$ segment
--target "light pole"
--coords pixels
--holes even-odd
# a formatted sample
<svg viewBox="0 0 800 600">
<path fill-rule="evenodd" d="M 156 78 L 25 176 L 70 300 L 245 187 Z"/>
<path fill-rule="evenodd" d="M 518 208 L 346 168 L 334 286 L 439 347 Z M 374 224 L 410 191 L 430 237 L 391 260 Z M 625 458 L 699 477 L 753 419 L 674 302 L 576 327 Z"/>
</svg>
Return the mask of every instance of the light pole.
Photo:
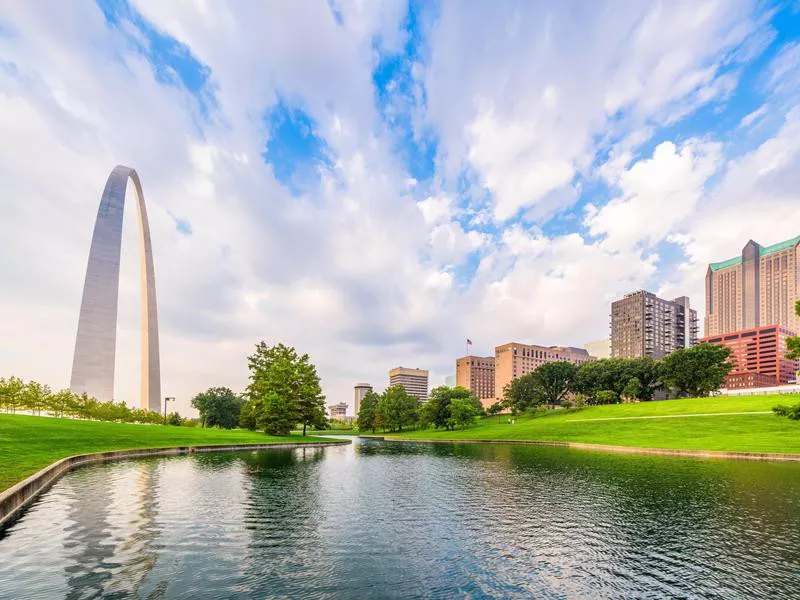
<svg viewBox="0 0 800 600">
<path fill-rule="evenodd" d="M 170 401 L 175 401 L 175 397 L 165 397 L 164 400 L 164 423 L 166 426 L 167 422 L 167 402 Z"/>
</svg>

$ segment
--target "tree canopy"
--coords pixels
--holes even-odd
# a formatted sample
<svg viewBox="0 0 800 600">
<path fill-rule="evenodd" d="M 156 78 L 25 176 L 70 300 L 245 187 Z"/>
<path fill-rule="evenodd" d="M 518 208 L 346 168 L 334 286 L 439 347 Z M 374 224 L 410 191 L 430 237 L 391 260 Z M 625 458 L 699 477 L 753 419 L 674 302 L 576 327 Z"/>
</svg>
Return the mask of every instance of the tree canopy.
<svg viewBox="0 0 800 600">
<path fill-rule="evenodd" d="M 431 424 L 436 428 L 452 429 L 458 426 L 462 427 L 471 423 L 475 417 L 483 412 L 480 400 L 469 390 L 463 387 L 456 387 L 440 386 L 432 390 L 426 403 L 422 406 L 420 417 L 424 424 Z M 458 419 L 456 419 L 453 410 L 455 400 L 459 402 L 458 409 Z"/>
<path fill-rule="evenodd" d="M 256 351 L 247 359 L 250 372 L 250 383 L 247 389 L 247 395 L 251 404 L 247 407 L 248 418 L 252 417 L 259 429 L 268 421 L 266 416 L 271 410 L 270 405 L 275 406 L 273 400 L 268 401 L 274 393 L 288 406 L 287 410 L 303 427 L 303 436 L 308 426 L 324 426 L 326 422 L 325 413 L 325 399 L 320 386 L 320 380 L 315 367 L 310 361 L 308 354 L 298 355 L 295 349 L 280 343 L 274 346 L 269 346 L 263 341 L 256 345 Z"/>
<path fill-rule="evenodd" d="M 520 411 L 539 405 L 556 405 L 561 403 L 569 392 L 573 389 L 577 372 L 575 365 L 565 361 L 558 361 L 540 365 L 533 371 L 514 380 L 507 386 L 504 392 L 504 403 L 513 410 Z"/>
<path fill-rule="evenodd" d="M 421 403 L 418 398 L 409 394 L 403 387 L 398 385 L 387 388 L 381 396 L 376 408 L 378 424 L 390 430 L 402 431 L 404 426 L 408 427 L 418 421 Z"/>
<path fill-rule="evenodd" d="M 361 401 L 357 418 L 357 423 L 359 431 L 365 431 L 369 430 L 374 432 L 377 426 L 377 406 L 380 400 L 380 395 L 371 390 L 364 395 Z"/>
<path fill-rule="evenodd" d="M 239 424 L 240 416 L 243 400 L 227 387 L 214 387 L 194 396 L 191 401 L 191 405 L 198 410 L 202 427 L 220 427 L 226 429 L 232 429 Z"/>
<path fill-rule="evenodd" d="M 663 358 L 661 362 L 661 372 L 662 380 L 667 387 L 679 396 L 696 397 L 707 396 L 712 392 L 718 390 L 724 383 L 726 375 L 732 370 L 733 366 L 729 359 L 731 352 L 730 348 L 722 346 L 703 343 L 692 347 L 679 349 Z"/>
</svg>

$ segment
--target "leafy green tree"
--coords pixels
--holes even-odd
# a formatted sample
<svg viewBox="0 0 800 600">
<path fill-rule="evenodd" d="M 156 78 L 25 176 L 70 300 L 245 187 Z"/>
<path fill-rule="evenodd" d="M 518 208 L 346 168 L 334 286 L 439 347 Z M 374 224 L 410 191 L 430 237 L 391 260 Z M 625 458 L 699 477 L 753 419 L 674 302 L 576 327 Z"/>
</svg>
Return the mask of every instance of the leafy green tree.
<svg viewBox="0 0 800 600">
<path fill-rule="evenodd" d="M 786 357 L 792 360 L 796 360 L 800 359 L 800 336 L 786 338 L 786 343 L 788 351 L 789 351 Z M 800 316 L 800 300 L 798 300 L 795 305 L 795 311 L 798 316 Z"/>
<path fill-rule="evenodd" d="M 321 391 L 320 380 L 315 367 L 311 362 L 307 354 L 298 355 L 295 349 L 281 344 L 271 347 L 262 341 L 256 347 L 256 351 L 248 359 L 250 374 L 250 383 L 247 390 L 248 397 L 254 401 L 254 409 L 258 421 L 258 414 L 266 410 L 266 399 L 272 394 L 277 394 L 290 406 L 298 421 L 302 423 L 304 436 L 308 426 L 322 426 L 326 423 L 325 412 L 325 398 Z"/>
<path fill-rule="evenodd" d="M 431 424 L 436 428 L 450 429 L 455 427 L 452 411 L 452 402 L 456 400 L 463 400 L 472 407 L 470 412 L 474 417 L 482 412 L 482 406 L 479 399 L 469 390 L 459 386 L 455 387 L 442 386 L 432 389 L 427 402 L 421 408 L 421 419 L 426 424 Z"/>
<path fill-rule="evenodd" d="M 604 405 L 605 404 L 615 404 L 619 402 L 619 395 L 613 390 L 602 390 L 597 393 L 595 399 L 596 404 Z"/>
<path fill-rule="evenodd" d="M 643 389 L 642 385 L 640 381 L 637 377 L 631 377 L 626 384 L 621 395 L 625 398 L 632 399 L 640 399 L 643 393 Z"/>
<path fill-rule="evenodd" d="M 12 376 L 7 380 L 2 380 L 2 386 L 0 386 L 0 400 L 5 410 L 14 413 L 23 403 L 23 397 L 25 389 L 25 383 L 19 378 Z"/>
<path fill-rule="evenodd" d="M 732 370 L 733 366 L 729 361 L 731 350 L 727 347 L 704 343 L 688 348 L 682 348 L 666 356 L 661 362 L 661 375 L 663 383 L 679 396 L 692 397 L 704 397 L 717 390 L 724 384 L 725 376 Z"/>
<path fill-rule="evenodd" d="M 377 426 L 376 413 L 377 406 L 380 400 L 380 396 L 372 390 L 365 394 L 361 401 L 357 418 L 357 423 L 359 431 L 365 431 L 369 430 L 374 433 Z"/>
<path fill-rule="evenodd" d="M 30 381 L 24 386 L 21 397 L 21 403 L 23 407 L 37 414 L 41 414 L 42 409 L 45 408 L 48 401 L 52 393 L 49 387 L 34 381 Z"/>
<path fill-rule="evenodd" d="M 376 410 L 382 425 L 390 430 L 402 431 L 404 425 L 407 426 L 411 425 L 418 421 L 421 402 L 417 397 L 411 395 L 401 386 L 393 386 L 386 389 L 379 401 Z"/>
<path fill-rule="evenodd" d="M 231 429 L 237 426 L 242 405 L 242 399 L 226 387 L 214 387 L 194 396 L 191 401 L 191 405 L 199 411 L 202 427 L 220 427 L 226 429 Z"/>
<path fill-rule="evenodd" d="M 256 420 L 257 429 L 263 429 L 267 434 L 276 435 L 288 435 L 293 427 L 297 422 L 297 415 L 295 410 L 287 401 L 277 394 L 273 393 L 268 395 L 263 404 L 263 410 L 258 412 Z"/>
<path fill-rule="evenodd" d="M 791 420 L 800 420 L 800 403 L 792 406 L 777 405 L 772 409 L 776 416 L 783 416 L 787 417 Z"/>
<path fill-rule="evenodd" d="M 474 423 L 475 417 L 479 414 L 474 404 L 469 398 L 461 397 L 453 397 L 449 404 L 449 408 L 450 416 L 448 420 L 450 427 L 454 429 L 457 427 L 464 428 Z"/>
<path fill-rule="evenodd" d="M 170 412 L 167 418 L 167 423 L 172 426 L 180 426 L 183 424 L 183 420 L 178 412 Z"/>
<path fill-rule="evenodd" d="M 502 412 L 503 406 L 500 402 L 496 402 L 488 407 L 486 411 L 488 415 L 493 416 L 497 415 Z"/>
<path fill-rule="evenodd" d="M 572 388 L 576 378 L 576 367 L 571 363 L 564 361 L 541 364 L 534 371 L 515 380 L 507 387 L 506 398 L 506 405 L 521 411 L 539 405 L 559 405 Z"/>
<path fill-rule="evenodd" d="M 257 427 L 256 422 L 256 415 L 255 402 L 251 399 L 247 399 L 243 404 L 240 413 L 240 418 L 239 423 L 240 427 L 252 430 L 256 430 Z"/>
</svg>

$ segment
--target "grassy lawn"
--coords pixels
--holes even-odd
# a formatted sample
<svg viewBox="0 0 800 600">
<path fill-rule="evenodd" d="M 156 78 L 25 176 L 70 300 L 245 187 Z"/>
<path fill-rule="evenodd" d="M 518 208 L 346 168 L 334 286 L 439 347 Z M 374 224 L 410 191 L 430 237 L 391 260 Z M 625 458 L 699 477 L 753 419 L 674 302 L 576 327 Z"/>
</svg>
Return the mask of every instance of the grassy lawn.
<svg viewBox="0 0 800 600">
<path fill-rule="evenodd" d="M 114 423 L 18 415 L 0 414 L 0 492 L 57 460 L 72 455 L 111 450 L 199 445 L 309 442 L 331 441 L 316 437 L 288 436 L 278 437 L 245 430 L 228 430 Z"/>
<path fill-rule="evenodd" d="M 475 425 L 464 430 L 446 431 L 432 429 L 391 435 L 412 438 L 487 440 L 560 441 L 661 448 L 792 453 L 800 453 L 800 422 L 768 414 L 721 415 L 669 418 L 640 419 L 631 417 L 668 417 L 672 415 L 768 411 L 776 404 L 794 404 L 800 401 L 800 396 L 763 395 L 750 397 L 684 399 L 632 404 L 591 407 L 566 414 L 558 410 L 539 416 L 517 417 L 515 424 L 508 424 L 508 416 L 483 418 Z"/>
</svg>

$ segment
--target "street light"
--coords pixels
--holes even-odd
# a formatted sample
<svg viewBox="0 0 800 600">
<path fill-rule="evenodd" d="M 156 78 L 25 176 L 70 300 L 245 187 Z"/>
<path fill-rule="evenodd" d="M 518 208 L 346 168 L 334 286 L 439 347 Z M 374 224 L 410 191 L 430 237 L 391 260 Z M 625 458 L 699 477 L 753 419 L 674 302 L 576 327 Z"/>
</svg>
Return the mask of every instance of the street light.
<svg viewBox="0 0 800 600">
<path fill-rule="evenodd" d="M 165 397 L 164 400 L 164 423 L 166 426 L 167 422 L 167 402 L 170 401 L 175 401 L 175 397 Z"/>
</svg>

